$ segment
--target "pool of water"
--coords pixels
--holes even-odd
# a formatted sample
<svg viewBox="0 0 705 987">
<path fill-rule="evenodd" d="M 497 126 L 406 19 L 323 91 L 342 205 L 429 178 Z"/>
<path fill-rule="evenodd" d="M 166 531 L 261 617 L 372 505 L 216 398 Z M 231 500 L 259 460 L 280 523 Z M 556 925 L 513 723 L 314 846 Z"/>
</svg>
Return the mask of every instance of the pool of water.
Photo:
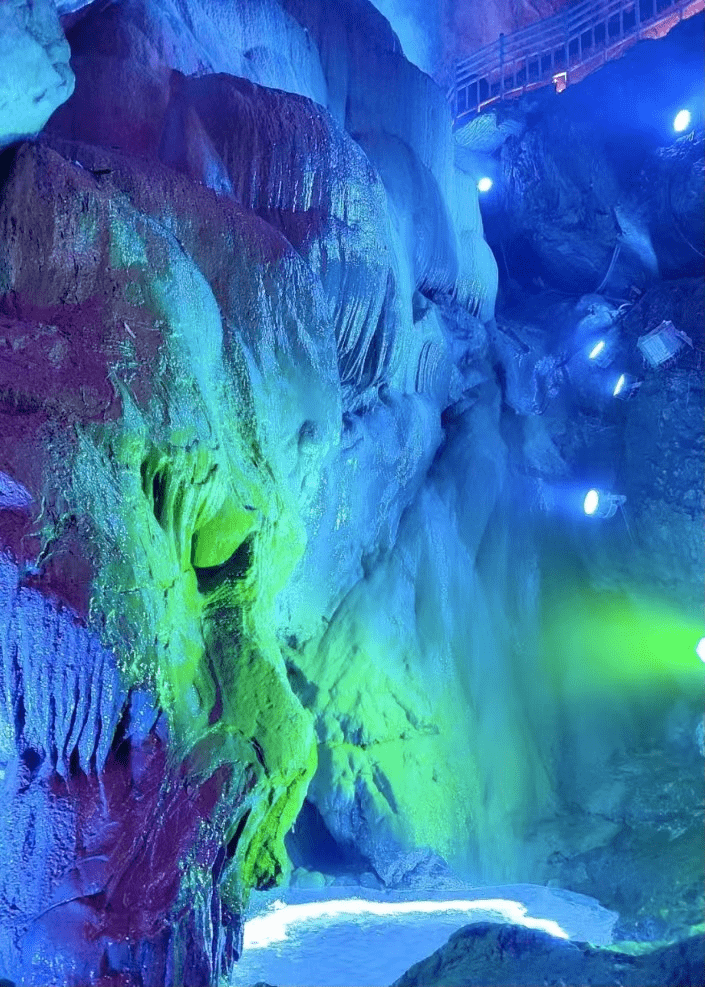
<svg viewBox="0 0 705 987">
<path fill-rule="evenodd" d="M 483 921 L 516 922 L 547 931 L 560 937 L 600 944 L 610 943 L 617 916 L 591 898 L 560 889 L 526 885 L 466 888 L 448 893 L 400 893 L 378 892 L 362 888 L 284 889 L 253 896 L 245 929 L 245 952 L 230 983 L 237 987 L 262 981 L 280 987 L 388 987 L 407 969 L 442 946 L 453 932 L 471 923 Z"/>
</svg>

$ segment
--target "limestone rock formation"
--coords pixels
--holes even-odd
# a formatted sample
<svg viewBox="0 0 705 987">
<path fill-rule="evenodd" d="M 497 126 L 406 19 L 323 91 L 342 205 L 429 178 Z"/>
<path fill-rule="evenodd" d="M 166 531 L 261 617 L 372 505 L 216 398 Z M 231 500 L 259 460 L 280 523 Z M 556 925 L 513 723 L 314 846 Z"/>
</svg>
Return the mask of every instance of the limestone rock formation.
<svg viewBox="0 0 705 987">
<path fill-rule="evenodd" d="M 239 914 L 249 888 L 281 879 L 290 867 L 283 843 L 316 768 L 315 722 L 297 690 L 302 658 L 286 662 L 285 642 L 306 636 L 316 641 L 370 560 L 393 546 L 402 513 L 417 491 L 441 437 L 439 413 L 462 384 L 452 376 L 453 355 L 469 349 L 453 338 L 453 311 L 490 312 L 494 290 L 490 252 L 481 259 L 491 278 L 465 261 L 461 277 L 453 218 L 476 193 L 466 184 L 452 189 L 449 123 L 440 96 L 432 96 L 436 141 L 415 132 L 433 88 L 380 38 L 380 72 L 392 69 L 418 91 L 412 117 L 398 122 L 392 105 L 380 106 L 367 134 L 374 160 L 350 136 L 339 93 L 328 112 L 309 97 L 326 98 L 321 57 L 276 4 L 269 13 L 288 30 L 309 76 L 301 85 L 279 64 L 277 80 L 305 95 L 261 87 L 263 61 L 243 80 L 232 49 L 224 50 L 206 12 L 183 8 L 163 17 L 147 4 L 85 11 L 69 33 L 79 85 L 39 144 L 20 144 L 5 153 L 1 211 L 2 251 L 3 544 L 11 593 L 26 583 L 51 616 L 66 606 L 93 641 L 101 638 L 114 687 L 102 693 L 87 684 L 100 673 L 69 644 L 64 663 L 47 659 L 44 691 L 33 692 L 7 643 L 7 757 L 26 767 L 7 776 L 7 826 L 19 821 L 17 863 L 7 865 L 8 896 L 21 868 L 35 865 L 17 801 L 31 791 L 46 857 L 55 859 L 51 784 L 65 784 L 66 830 L 63 852 L 17 905 L 19 936 L 3 927 L 2 970 L 18 980 L 60 977 L 72 954 L 82 979 L 132 975 L 148 982 L 209 982 L 237 956 Z M 391 827 L 386 860 L 361 841 L 388 879 L 415 841 L 404 816 Z M 361 65 L 353 60 L 348 110 L 363 119 Z M 359 768 L 362 799 L 376 798 L 382 768 Z M 131 826 L 147 831 L 154 862 L 144 870 Z M 342 5 L 327 35 L 343 54 L 347 15 Z M 399 200 L 404 175 L 418 203 L 409 223 Z M 232 7 L 228 30 L 260 30 L 250 17 Z M 462 235 L 482 242 L 476 204 Z M 84 860 L 92 873 L 67 888 L 67 874 Z M 162 826 L 173 834 L 171 853 L 160 855 Z M 127 785 L 140 809 L 117 808 Z M 48 699 L 55 690 L 70 697 L 55 713 Z M 146 687 L 151 698 L 135 713 L 133 696 Z M 150 898 L 133 897 L 140 869 Z M 75 863 L 66 856 L 72 839 L 85 848 Z M 417 321 L 425 323 L 419 343 L 407 346 Z M 94 931 L 84 942 L 79 930 L 86 921 Z"/>
<path fill-rule="evenodd" d="M 447 944 L 430 957 L 415 966 L 395 982 L 394 987 L 470 987 L 474 985 L 492 987 L 544 984 L 553 985 L 572 983 L 606 987 L 616 983 L 638 987 L 644 984 L 702 984 L 705 980 L 705 942 L 701 934 L 679 943 L 659 948 L 649 948 L 637 953 L 626 953 L 610 947 L 598 947 L 555 939 L 546 933 L 514 926 L 480 924 L 467 927 L 452 936 Z"/>
<path fill-rule="evenodd" d="M 634 249 L 614 277 L 621 286 L 667 238 L 621 204 L 603 145 L 589 145 L 609 209 L 582 228 L 587 158 L 571 172 L 569 148 L 552 149 L 536 128 L 499 126 L 512 212 L 511 276 L 524 224 L 540 216 L 544 235 L 522 280 L 502 278 L 485 236 L 473 169 L 456 156 L 445 92 L 408 58 L 381 10 L 366 0 L 130 0 L 113 4 L 60 2 L 71 59 L 54 8 L 17 3 L 0 11 L 0 245 L 0 840 L 8 850 L 0 881 L 0 975 L 18 984 L 205 985 L 228 976 L 239 954 L 248 893 L 290 880 L 292 867 L 401 888 L 460 875 L 471 881 L 583 880 L 620 866 L 660 828 L 652 802 L 634 793 L 647 771 L 630 780 L 626 752 L 648 743 L 664 775 L 677 763 L 684 793 L 701 767 L 695 736 L 694 668 L 673 663 L 671 641 L 692 649 L 702 549 L 692 534 L 704 511 L 693 490 L 701 444 L 702 394 L 690 385 L 703 344 L 697 284 L 683 279 L 664 287 L 650 268 L 637 304 L 596 293 L 619 224 Z M 607 378 L 579 368 L 575 355 L 594 332 L 611 332 L 624 359 L 658 313 L 689 332 L 694 346 L 666 376 L 652 375 L 632 402 L 616 410 L 595 396 Z M 596 462 L 627 490 L 630 528 L 584 531 L 560 498 Z M 664 934 L 680 936 L 703 900 L 687 872 L 700 811 L 671 801 L 668 872 L 689 897 Z M 673 199 L 686 236 L 693 235 L 696 190 L 684 174 Z M 635 924 L 663 908 L 664 888 L 622 919 Z M 571 298 L 547 300 L 540 278 L 571 280 Z M 538 162 L 551 181 L 540 193 L 526 178 Z M 506 268 L 496 222 L 488 211 L 488 234 Z M 605 895 L 624 894 L 604 877 Z M 395 20 L 399 4 L 378 4 Z"/>
<path fill-rule="evenodd" d="M 70 50 L 61 27 L 56 10 L 51 0 L 13 0 L 0 6 L 0 149 L 24 137 L 30 136 L 41 130 L 55 109 L 71 95 L 75 79 L 69 65 Z"/>
</svg>

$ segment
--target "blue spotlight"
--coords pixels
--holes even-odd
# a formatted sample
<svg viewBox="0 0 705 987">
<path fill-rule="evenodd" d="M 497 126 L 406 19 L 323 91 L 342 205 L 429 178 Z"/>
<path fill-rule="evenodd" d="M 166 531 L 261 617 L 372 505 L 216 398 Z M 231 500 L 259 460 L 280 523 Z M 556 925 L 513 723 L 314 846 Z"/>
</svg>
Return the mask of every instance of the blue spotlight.
<svg viewBox="0 0 705 987">
<path fill-rule="evenodd" d="M 634 395 L 641 385 L 642 381 L 629 374 L 622 373 L 618 379 L 613 390 L 613 396 L 622 400 L 627 400 Z"/>
<path fill-rule="evenodd" d="M 485 176 L 480 178 L 477 184 L 477 187 L 480 192 L 488 192 L 492 188 L 493 182 L 491 178 Z"/>
<path fill-rule="evenodd" d="M 591 489 L 587 493 L 584 499 L 583 506 L 584 513 L 590 517 L 609 518 L 613 517 L 616 513 L 618 508 L 626 502 L 626 496 L 612 493 L 601 492 L 595 489 Z"/>
<path fill-rule="evenodd" d="M 673 124 L 674 129 L 677 133 L 681 133 L 688 129 L 691 121 L 691 113 L 686 109 L 681 109 L 675 116 Z"/>
<path fill-rule="evenodd" d="M 613 363 L 615 355 L 615 342 L 613 334 L 600 339 L 594 343 L 589 351 L 588 356 L 589 361 L 598 367 L 605 368 Z"/>
</svg>

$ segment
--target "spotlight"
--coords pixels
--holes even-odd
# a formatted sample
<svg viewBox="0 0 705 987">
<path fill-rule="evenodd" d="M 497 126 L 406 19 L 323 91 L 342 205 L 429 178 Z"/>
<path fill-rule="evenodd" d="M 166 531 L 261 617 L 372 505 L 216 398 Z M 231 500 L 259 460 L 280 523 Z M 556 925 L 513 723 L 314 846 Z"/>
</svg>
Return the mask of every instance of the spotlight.
<svg viewBox="0 0 705 987">
<path fill-rule="evenodd" d="M 676 115 L 674 119 L 673 126 L 674 130 L 678 133 L 682 133 L 689 127 L 691 120 L 691 113 L 686 109 L 681 109 Z"/>
<path fill-rule="evenodd" d="M 593 489 L 590 489 L 585 497 L 583 506 L 585 514 L 590 515 L 594 514 L 599 502 L 599 495 L 597 491 Z"/>
<path fill-rule="evenodd" d="M 622 373 L 618 379 L 613 391 L 613 396 L 621 399 L 626 400 L 633 396 L 640 386 L 642 382 L 631 375 Z"/>
<path fill-rule="evenodd" d="M 491 178 L 485 176 L 480 178 L 477 184 L 477 187 L 480 192 L 488 192 L 492 188 L 493 182 Z"/>
<path fill-rule="evenodd" d="M 613 345 L 609 344 L 607 340 L 603 338 L 593 345 L 589 353 L 589 360 L 596 365 L 602 367 L 606 367 L 610 365 L 614 358 L 614 349 Z"/>
<path fill-rule="evenodd" d="M 603 518 L 610 518 L 616 514 L 617 510 L 626 500 L 626 496 L 610 493 L 601 492 L 595 489 L 590 489 L 584 498 L 583 507 L 584 512 L 587 516 Z"/>
<path fill-rule="evenodd" d="M 699 641 L 695 649 L 696 653 L 701 660 L 701 661 L 705 662 L 705 636 L 699 640 Z"/>
</svg>

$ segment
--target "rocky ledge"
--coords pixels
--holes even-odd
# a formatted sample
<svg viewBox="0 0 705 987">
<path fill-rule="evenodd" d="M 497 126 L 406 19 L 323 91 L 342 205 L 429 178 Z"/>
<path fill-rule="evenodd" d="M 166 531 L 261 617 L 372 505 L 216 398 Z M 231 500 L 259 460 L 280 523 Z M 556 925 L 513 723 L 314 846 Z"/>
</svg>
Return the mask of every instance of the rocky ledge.
<svg viewBox="0 0 705 987">
<path fill-rule="evenodd" d="M 699 933 L 679 942 L 665 945 L 620 943 L 618 947 L 597 947 L 555 938 L 547 933 L 518 926 L 481 923 L 461 929 L 450 938 L 447 944 L 426 959 L 415 965 L 396 981 L 393 987 L 505 987 L 525 985 L 577 985 L 635 987 L 656 986 L 681 987 L 705 984 L 705 937 Z"/>
</svg>

